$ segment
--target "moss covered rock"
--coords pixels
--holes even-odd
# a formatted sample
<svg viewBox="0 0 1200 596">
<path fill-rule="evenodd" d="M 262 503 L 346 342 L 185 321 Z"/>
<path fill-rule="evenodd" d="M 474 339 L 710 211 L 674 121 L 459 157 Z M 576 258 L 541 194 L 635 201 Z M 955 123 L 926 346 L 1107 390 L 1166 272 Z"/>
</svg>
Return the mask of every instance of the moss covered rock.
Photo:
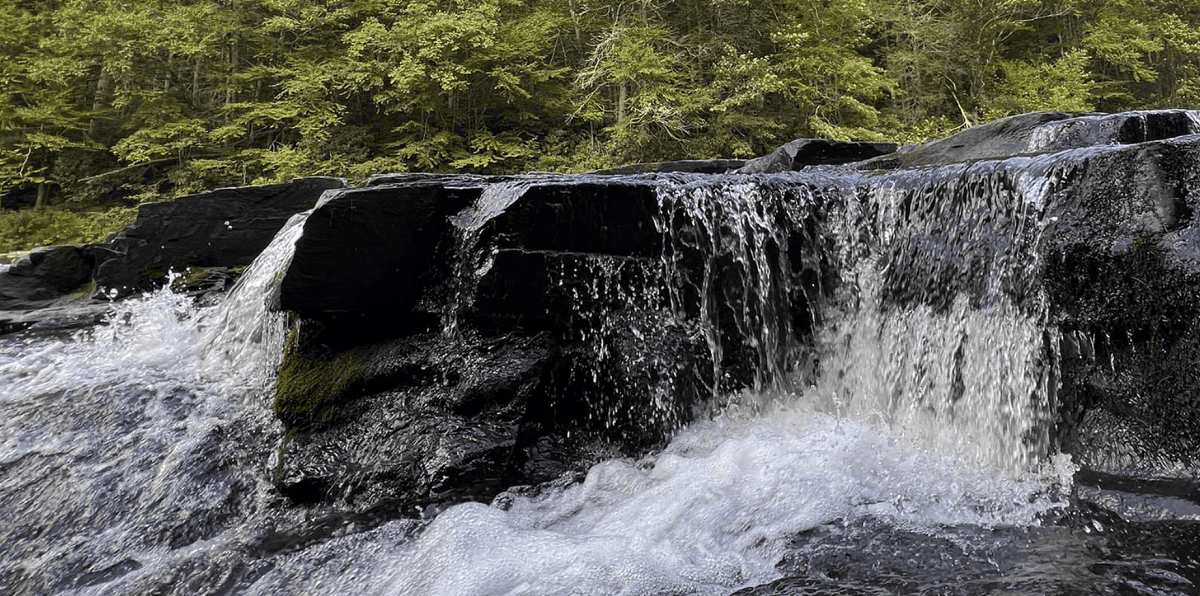
<svg viewBox="0 0 1200 596">
<path fill-rule="evenodd" d="M 275 413 L 289 428 L 319 426 L 328 421 L 331 407 L 342 399 L 348 397 L 361 383 L 365 361 L 363 356 L 356 348 L 335 353 L 304 341 L 301 323 L 295 323 L 288 335 L 277 377 L 273 405 Z"/>
</svg>

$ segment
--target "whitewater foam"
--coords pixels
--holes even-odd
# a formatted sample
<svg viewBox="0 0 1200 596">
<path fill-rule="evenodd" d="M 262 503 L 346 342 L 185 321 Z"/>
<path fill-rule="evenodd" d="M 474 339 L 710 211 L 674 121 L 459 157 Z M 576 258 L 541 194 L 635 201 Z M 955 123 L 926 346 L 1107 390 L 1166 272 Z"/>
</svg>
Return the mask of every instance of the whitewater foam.
<svg viewBox="0 0 1200 596">
<path fill-rule="evenodd" d="M 960 466 L 951 458 L 939 457 L 905 444 L 880 427 L 802 409 L 792 409 L 749 420 L 718 420 L 686 428 L 658 457 L 641 462 L 614 460 L 594 466 L 583 483 L 536 497 L 501 495 L 508 511 L 479 504 L 458 505 L 440 514 L 420 538 L 391 563 L 396 575 L 386 593 L 468 596 L 478 594 L 725 594 L 732 588 L 772 581 L 789 538 L 821 525 L 870 517 L 924 533 L 964 523 L 984 527 L 1034 524 L 1040 514 L 1059 506 L 1046 478 L 1015 479 L 1003 474 Z"/>
</svg>

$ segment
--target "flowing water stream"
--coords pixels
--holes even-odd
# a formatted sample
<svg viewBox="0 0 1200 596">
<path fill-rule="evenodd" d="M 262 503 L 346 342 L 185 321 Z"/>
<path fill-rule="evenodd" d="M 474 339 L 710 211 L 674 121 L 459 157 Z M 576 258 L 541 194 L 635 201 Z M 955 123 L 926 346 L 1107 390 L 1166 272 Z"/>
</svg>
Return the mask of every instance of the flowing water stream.
<svg viewBox="0 0 1200 596">
<path fill-rule="evenodd" d="M 284 428 L 271 416 L 270 387 L 283 342 L 283 316 L 271 311 L 274 288 L 299 233 L 302 215 L 282 231 L 221 305 L 204 309 L 167 290 L 114 305 L 107 324 L 70 335 L 20 335 L 0 338 L 0 594 L 629 594 L 938 594 L 1021 593 L 1197 594 L 1200 507 L 1187 489 L 1169 498 L 1138 486 L 1091 490 L 1074 484 L 1076 465 L 1053 450 L 1046 431 L 1052 414 L 1055 341 L 1029 274 L 1046 195 L 1053 191 L 1052 164 L 1035 161 L 1013 165 L 956 166 L 924 175 L 946 179 L 939 191 L 897 176 L 874 184 L 872 197 L 817 174 L 710 181 L 684 176 L 661 178 L 662 231 L 668 235 L 654 308 L 679 310 L 678 288 L 693 283 L 703 312 L 717 318 L 718 300 L 736 303 L 742 346 L 702 325 L 714 363 L 725 350 L 749 349 L 758 365 L 750 385 L 732 391 L 715 380 L 713 416 L 684 428 L 660 451 L 637 461 L 616 459 L 596 464 L 582 481 L 503 493 L 493 501 L 430 509 L 422 520 L 356 516 L 332 505 L 293 506 L 277 495 L 270 482 Z M 807 320 L 788 319 L 779 301 L 790 299 L 785 271 L 797 269 L 775 248 L 791 241 L 779 222 L 802 219 L 824 192 L 856 206 L 828 217 L 822 254 L 838 268 L 838 288 L 810 301 Z M 700 249 L 711 259 L 698 278 L 681 279 L 676 256 Z M 738 292 L 715 293 L 717 269 L 732 261 L 744 272 Z M 1141 512 L 1125 520 L 1073 500 L 1081 495 L 1115 510 L 1141 495 Z M 888 274 L 904 264 L 939 284 L 934 293 Z M 946 195 L 959 197 L 953 225 L 918 213 L 941 209 Z M 795 324 L 814 327 L 809 345 L 788 343 Z M 875 226 L 863 231 L 858 200 L 876 206 Z M 674 237 L 681 212 L 691 235 Z M 922 262 L 931 251 L 949 258 Z"/>
</svg>

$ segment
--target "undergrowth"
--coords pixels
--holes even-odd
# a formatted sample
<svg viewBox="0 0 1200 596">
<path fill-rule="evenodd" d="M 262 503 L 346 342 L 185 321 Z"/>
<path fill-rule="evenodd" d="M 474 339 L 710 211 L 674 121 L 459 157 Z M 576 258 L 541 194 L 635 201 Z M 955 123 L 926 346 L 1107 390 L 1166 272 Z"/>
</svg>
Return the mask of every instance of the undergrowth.
<svg viewBox="0 0 1200 596">
<path fill-rule="evenodd" d="M 72 210 L 60 207 L 41 209 L 0 210 L 0 253 L 22 251 L 41 246 L 88 243 L 103 240 L 108 234 L 121 230 L 136 218 L 138 208 L 121 206 L 102 210 Z"/>
</svg>

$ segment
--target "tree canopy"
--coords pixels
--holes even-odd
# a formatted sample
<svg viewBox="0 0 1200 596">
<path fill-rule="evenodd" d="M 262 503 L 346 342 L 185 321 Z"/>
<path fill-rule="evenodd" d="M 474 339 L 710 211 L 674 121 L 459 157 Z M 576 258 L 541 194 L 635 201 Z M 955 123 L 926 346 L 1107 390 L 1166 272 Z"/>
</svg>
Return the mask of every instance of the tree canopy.
<svg viewBox="0 0 1200 596">
<path fill-rule="evenodd" d="M 1200 105 L 1200 3 L 1155 0 L 279 0 L 0 0 L 0 44 L 8 58 L 0 63 L 0 193 L 35 192 L 38 204 L 157 198 L 211 187 L 281 180 L 304 175 L 333 175 L 361 179 L 373 173 L 407 171 L 508 173 L 535 170 L 577 170 L 664 159 L 756 156 L 796 137 L 915 141 L 1004 115 L 1037 110 L 1100 111 Z"/>
</svg>

